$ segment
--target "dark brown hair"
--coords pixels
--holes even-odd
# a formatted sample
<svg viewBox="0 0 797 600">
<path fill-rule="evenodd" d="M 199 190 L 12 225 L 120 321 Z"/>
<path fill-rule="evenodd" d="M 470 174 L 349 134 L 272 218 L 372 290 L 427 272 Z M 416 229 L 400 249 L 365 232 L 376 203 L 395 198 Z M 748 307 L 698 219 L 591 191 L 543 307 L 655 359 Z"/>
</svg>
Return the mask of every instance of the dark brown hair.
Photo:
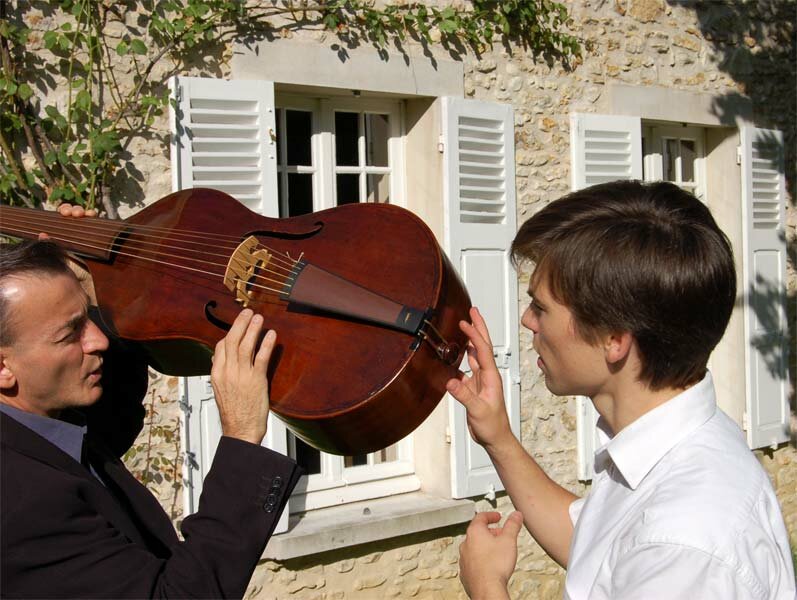
<svg viewBox="0 0 797 600">
<path fill-rule="evenodd" d="M 68 265 L 67 255 L 58 245 L 49 241 L 23 241 L 19 243 L 0 243 L 0 346 L 7 346 L 13 343 L 13 335 L 11 319 L 8 303 L 3 292 L 3 287 L 9 278 L 21 276 L 40 275 L 59 275 L 63 274 L 75 276 Z"/>
<path fill-rule="evenodd" d="M 537 265 L 533 277 L 545 277 L 553 296 L 572 311 L 578 333 L 586 340 L 594 343 L 600 333 L 630 332 L 638 343 L 642 364 L 640 379 L 654 389 L 690 386 L 705 375 L 708 358 L 725 331 L 735 301 L 736 279 L 732 248 L 705 205 L 689 193 L 672 184 L 663 182 L 647 184 L 635 181 L 621 181 L 596 185 L 570 194 L 546 206 L 523 224 L 510 247 L 515 264 L 528 259 Z"/>
</svg>

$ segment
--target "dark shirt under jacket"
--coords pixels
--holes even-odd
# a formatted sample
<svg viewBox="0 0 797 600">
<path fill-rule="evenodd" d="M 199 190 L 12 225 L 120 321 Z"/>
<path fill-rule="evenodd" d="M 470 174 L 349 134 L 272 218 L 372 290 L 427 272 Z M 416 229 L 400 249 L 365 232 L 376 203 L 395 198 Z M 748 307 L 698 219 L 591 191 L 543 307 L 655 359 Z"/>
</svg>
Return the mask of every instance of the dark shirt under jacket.
<svg viewBox="0 0 797 600">
<path fill-rule="evenodd" d="M 97 436 L 90 416 L 88 420 L 88 458 L 106 485 L 102 485 L 81 463 L 33 430 L 2 412 L 0 416 L 0 595 L 4 598 L 215 598 L 242 597 L 257 562 L 301 473 L 295 462 L 266 448 L 223 436 L 204 484 L 198 511 L 182 522 L 183 541 L 179 540 L 169 518 L 154 496 L 129 473 L 118 457 L 133 442 L 139 427 L 128 422 L 102 422 Z M 126 379 L 121 376 L 112 387 L 106 380 L 97 413 L 112 414 L 117 390 L 125 403 L 131 400 L 130 388 L 121 387 Z M 142 415 L 143 411 L 119 406 L 119 415 Z M 104 374 L 117 358 L 110 349 L 105 358 Z M 114 427 L 122 433 L 113 437 Z"/>
</svg>

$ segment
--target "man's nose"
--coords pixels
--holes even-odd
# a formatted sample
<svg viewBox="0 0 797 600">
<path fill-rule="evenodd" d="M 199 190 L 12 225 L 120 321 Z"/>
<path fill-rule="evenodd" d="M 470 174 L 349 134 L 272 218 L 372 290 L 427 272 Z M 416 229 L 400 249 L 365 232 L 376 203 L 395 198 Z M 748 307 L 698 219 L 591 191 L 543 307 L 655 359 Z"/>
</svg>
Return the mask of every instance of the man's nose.
<svg viewBox="0 0 797 600">
<path fill-rule="evenodd" d="M 84 353 L 89 354 L 95 352 L 102 352 L 107 350 L 109 343 L 108 339 L 105 335 L 93 321 L 89 320 L 84 331 L 83 341 L 84 349 Z"/>
<path fill-rule="evenodd" d="M 535 316 L 533 312 L 530 307 L 527 307 L 522 316 L 521 320 L 521 324 L 526 328 L 530 330 L 535 333 L 537 332 L 537 321 Z"/>
</svg>

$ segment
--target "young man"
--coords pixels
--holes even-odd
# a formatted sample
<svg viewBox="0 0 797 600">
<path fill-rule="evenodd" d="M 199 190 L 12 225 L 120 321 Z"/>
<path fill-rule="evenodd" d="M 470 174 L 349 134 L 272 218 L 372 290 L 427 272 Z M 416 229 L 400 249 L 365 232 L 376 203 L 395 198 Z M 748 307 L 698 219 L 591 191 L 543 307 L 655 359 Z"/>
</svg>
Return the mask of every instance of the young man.
<svg viewBox="0 0 797 600">
<path fill-rule="evenodd" d="M 473 324 L 461 324 L 470 339 L 470 377 L 449 381 L 448 389 L 466 408 L 472 437 L 487 450 L 516 509 L 503 528 L 489 528 L 501 515 L 487 512 L 474 517 L 461 548 L 461 580 L 472 598 L 505 598 L 516 558 L 516 540 L 521 521 L 550 556 L 567 569 L 564 597 L 572 599 L 681 598 L 795 598 L 795 582 L 788 540 L 779 507 L 767 475 L 748 448 L 739 427 L 717 407 L 707 360 L 725 331 L 735 300 L 736 286 L 732 248 L 705 206 L 688 193 L 669 183 L 614 182 L 591 187 L 557 200 L 523 223 L 512 245 L 514 263 L 528 259 L 536 265 L 528 289 L 532 300 L 521 321 L 533 334 L 533 345 L 547 386 L 554 395 L 588 395 L 598 412 L 605 443 L 595 454 L 595 475 L 590 493 L 581 500 L 548 478 L 511 433 L 487 327 L 476 309 L 471 312 Z"/>
<path fill-rule="evenodd" d="M 67 256 L 53 243 L 42 241 L 2 247 L 0 267 L 0 592 L 4 597 L 57 598 L 242 597 L 254 569 L 300 474 L 296 463 L 259 445 L 265 435 L 269 407 L 266 373 L 276 334 L 268 332 L 261 344 L 262 318 L 245 309 L 216 348 L 211 376 L 223 432 L 212 468 L 205 480 L 198 512 L 183 521 L 181 542 L 159 503 L 126 469 L 118 458 L 134 439 L 141 422 L 117 422 L 121 415 L 141 415 L 140 402 L 146 387 L 146 365 L 126 351 L 108 352 L 109 340 L 89 317 L 89 299 L 69 265 Z M 105 387 L 108 374 L 117 381 Z"/>
</svg>

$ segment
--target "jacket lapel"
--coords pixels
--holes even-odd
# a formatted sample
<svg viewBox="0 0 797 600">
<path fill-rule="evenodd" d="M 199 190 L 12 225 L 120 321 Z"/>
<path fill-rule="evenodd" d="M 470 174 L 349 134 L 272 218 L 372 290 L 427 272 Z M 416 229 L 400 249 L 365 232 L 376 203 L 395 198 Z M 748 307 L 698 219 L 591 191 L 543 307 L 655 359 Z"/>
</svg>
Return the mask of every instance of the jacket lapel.
<svg viewBox="0 0 797 600">
<path fill-rule="evenodd" d="M 143 532 L 135 521 L 139 520 L 124 510 L 124 502 L 119 500 L 90 473 L 88 469 L 41 436 L 4 414 L 0 412 L 0 439 L 7 448 L 50 466 L 56 471 L 86 480 L 86 500 L 116 528 L 134 543 L 150 548 L 151 536 L 145 527 Z M 160 551 L 169 543 L 156 537 Z M 138 483 L 120 463 L 120 467 L 134 482 Z M 137 485 L 157 504 L 156 500 L 139 484 Z M 161 508 L 154 514 L 164 516 Z M 172 528 L 171 535 L 176 541 L 176 535 Z M 52 477 L 60 477 L 58 473 L 54 472 Z M 108 473 L 109 477 L 115 481 L 115 477 Z"/>
<path fill-rule="evenodd" d="M 154 495 L 130 473 L 121 461 L 107 448 L 101 443 L 94 440 L 89 436 L 89 456 L 92 464 L 105 478 L 140 530 L 147 540 L 147 544 L 158 556 L 168 556 L 172 545 L 179 541 L 171 521 Z"/>
</svg>

